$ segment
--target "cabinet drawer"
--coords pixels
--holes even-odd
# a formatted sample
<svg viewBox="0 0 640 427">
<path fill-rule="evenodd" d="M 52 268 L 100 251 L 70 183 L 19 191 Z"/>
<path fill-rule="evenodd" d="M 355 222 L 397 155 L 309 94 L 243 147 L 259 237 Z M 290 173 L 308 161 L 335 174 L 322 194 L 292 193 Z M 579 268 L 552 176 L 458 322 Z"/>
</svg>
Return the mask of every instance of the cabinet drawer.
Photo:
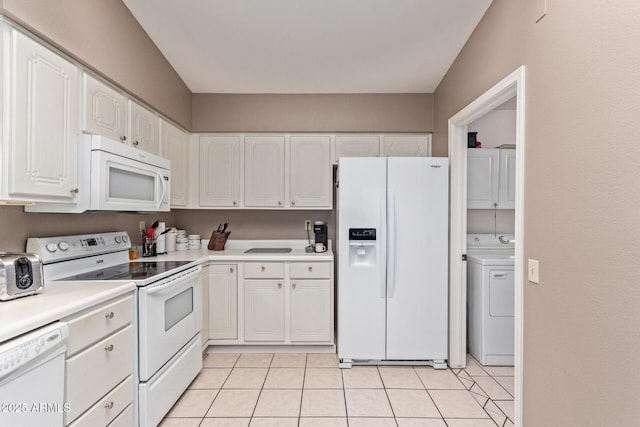
<svg viewBox="0 0 640 427">
<path fill-rule="evenodd" d="M 120 415 L 118 415 L 108 427 L 131 427 L 134 425 L 133 420 L 133 405 L 129 405 Z"/>
<path fill-rule="evenodd" d="M 244 272 L 244 278 L 284 278 L 284 263 L 274 263 L 266 262 L 264 263 L 245 263 Z"/>
<path fill-rule="evenodd" d="M 131 374 L 133 369 L 133 327 L 129 326 L 111 335 L 82 352 L 66 360 L 66 373 L 67 381 L 65 402 L 71 403 L 71 410 L 66 415 L 66 422 L 68 423 L 76 418 Z"/>
<path fill-rule="evenodd" d="M 96 403 L 96 404 L 69 426 L 72 427 L 85 427 L 106 426 L 113 420 L 126 408 L 133 402 L 133 385 L 132 376 L 129 377 Z M 134 421 L 131 416 L 129 426 Z"/>
<path fill-rule="evenodd" d="M 330 278 L 331 272 L 331 267 L 330 263 L 290 263 L 290 274 L 291 278 Z"/>
<path fill-rule="evenodd" d="M 67 348 L 67 355 L 71 356 L 117 330 L 132 322 L 133 312 L 133 296 L 128 296 L 111 303 L 103 305 L 83 315 L 74 318 L 68 321 L 69 332 L 69 336 Z"/>
</svg>

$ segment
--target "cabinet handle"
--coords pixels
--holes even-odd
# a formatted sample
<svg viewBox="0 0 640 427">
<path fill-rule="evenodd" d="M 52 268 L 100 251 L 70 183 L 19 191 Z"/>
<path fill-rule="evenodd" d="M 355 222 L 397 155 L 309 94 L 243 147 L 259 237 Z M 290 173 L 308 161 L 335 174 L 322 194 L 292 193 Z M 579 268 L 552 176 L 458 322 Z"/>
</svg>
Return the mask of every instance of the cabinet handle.
<svg viewBox="0 0 640 427">
<path fill-rule="evenodd" d="M 105 409 L 109 410 L 113 408 L 114 404 L 114 403 L 115 402 L 111 401 L 109 402 L 104 405 Z"/>
<path fill-rule="evenodd" d="M 295 202 L 293 200 L 291 203 L 291 206 L 295 206 Z"/>
<path fill-rule="evenodd" d="M 309 266 L 308 269 L 309 272 L 313 271 L 312 270 L 312 266 Z"/>
<path fill-rule="evenodd" d="M 105 317 L 107 320 L 115 318 L 114 317 L 114 311 L 113 313 L 112 311 L 107 313 L 106 312 Z"/>
<path fill-rule="evenodd" d="M 230 273 L 233 273 L 235 271 L 233 270 L 235 269 L 231 268 L 229 269 Z"/>
<path fill-rule="evenodd" d="M 296 286 L 296 283 L 294 283 L 296 282 L 292 283 L 292 288 L 294 288 L 295 290 Z"/>
<path fill-rule="evenodd" d="M 237 201 L 234 200 L 233 203 L 234 207 L 235 206 L 237 205 Z"/>
<path fill-rule="evenodd" d="M 278 205 L 281 206 L 282 205 L 282 201 L 278 201 Z"/>
<path fill-rule="evenodd" d="M 265 266 L 261 266 L 261 271 L 264 272 L 265 270 Z"/>
<path fill-rule="evenodd" d="M 125 142 L 127 138 L 126 139 L 126 135 L 125 137 L 124 135 L 120 137 L 120 140 L 123 142 Z"/>
<path fill-rule="evenodd" d="M 139 145 L 139 141 L 137 140 L 133 142 L 135 143 L 132 145 L 137 146 Z"/>
<path fill-rule="evenodd" d="M 69 191 L 74 194 L 78 194 L 79 193 L 79 189 L 77 188 L 75 188 Z"/>
<path fill-rule="evenodd" d="M 278 283 L 278 288 L 281 288 L 282 287 L 282 283 Z"/>
<path fill-rule="evenodd" d="M 112 352 L 114 348 L 114 345 L 112 344 L 105 346 L 104 350 L 107 352 Z"/>
</svg>

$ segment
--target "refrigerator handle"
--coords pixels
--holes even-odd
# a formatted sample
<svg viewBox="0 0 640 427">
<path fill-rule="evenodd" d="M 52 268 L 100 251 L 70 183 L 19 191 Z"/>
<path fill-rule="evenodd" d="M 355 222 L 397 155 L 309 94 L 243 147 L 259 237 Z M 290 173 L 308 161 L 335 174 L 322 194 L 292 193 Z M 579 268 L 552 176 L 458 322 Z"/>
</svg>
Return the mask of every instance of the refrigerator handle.
<svg viewBox="0 0 640 427">
<path fill-rule="evenodd" d="M 387 230 L 383 228 L 376 242 L 378 255 L 378 262 L 380 274 L 380 298 L 382 299 L 386 298 L 386 291 L 387 293 L 386 284 L 386 269 L 382 267 L 386 262 L 386 255 L 384 251 L 384 246 L 381 242 L 382 237 Z M 385 227 L 386 209 L 386 190 L 383 190 L 380 195 L 379 199 L 380 219 L 379 223 L 381 227 Z"/>
<path fill-rule="evenodd" d="M 395 265 L 396 251 L 395 236 L 396 232 L 395 221 L 395 201 L 393 192 L 389 192 L 388 211 L 388 230 L 387 234 L 388 238 L 388 265 L 387 288 L 387 298 L 393 298 L 395 287 Z"/>
</svg>

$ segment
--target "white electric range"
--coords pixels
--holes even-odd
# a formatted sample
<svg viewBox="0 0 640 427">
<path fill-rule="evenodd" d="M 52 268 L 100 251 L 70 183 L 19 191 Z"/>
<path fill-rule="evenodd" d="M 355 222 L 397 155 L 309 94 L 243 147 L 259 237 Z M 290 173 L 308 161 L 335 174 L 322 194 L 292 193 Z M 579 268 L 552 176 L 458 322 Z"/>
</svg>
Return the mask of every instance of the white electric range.
<svg viewBox="0 0 640 427">
<path fill-rule="evenodd" d="M 134 403 L 138 415 L 137 420 L 139 426 L 156 426 L 177 400 L 202 368 L 201 342 L 200 331 L 202 326 L 201 267 L 190 261 L 161 261 L 145 262 L 144 258 L 129 260 L 128 251 L 132 244 L 126 232 L 113 232 L 81 235 L 27 239 L 27 251 L 38 254 L 43 260 L 46 281 L 77 281 L 79 286 L 91 286 L 91 282 L 104 280 L 134 282 L 137 286 L 136 296 L 134 377 L 137 378 Z"/>
</svg>

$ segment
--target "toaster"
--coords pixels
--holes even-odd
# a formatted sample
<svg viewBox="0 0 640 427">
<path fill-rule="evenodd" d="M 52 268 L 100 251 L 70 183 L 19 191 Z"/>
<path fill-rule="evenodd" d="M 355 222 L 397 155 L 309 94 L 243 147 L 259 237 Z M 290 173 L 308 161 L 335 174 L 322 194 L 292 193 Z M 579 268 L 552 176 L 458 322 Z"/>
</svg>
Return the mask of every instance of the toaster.
<svg viewBox="0 0 640 427">
<path fill-rule="evenodd" d="M 40 257 L 35 254 L 27 253 L 0 253 L 0 301 L 4 301 L 35 294 L 44 289 L 44 282 L 43 265 Z"/>
</svg>

